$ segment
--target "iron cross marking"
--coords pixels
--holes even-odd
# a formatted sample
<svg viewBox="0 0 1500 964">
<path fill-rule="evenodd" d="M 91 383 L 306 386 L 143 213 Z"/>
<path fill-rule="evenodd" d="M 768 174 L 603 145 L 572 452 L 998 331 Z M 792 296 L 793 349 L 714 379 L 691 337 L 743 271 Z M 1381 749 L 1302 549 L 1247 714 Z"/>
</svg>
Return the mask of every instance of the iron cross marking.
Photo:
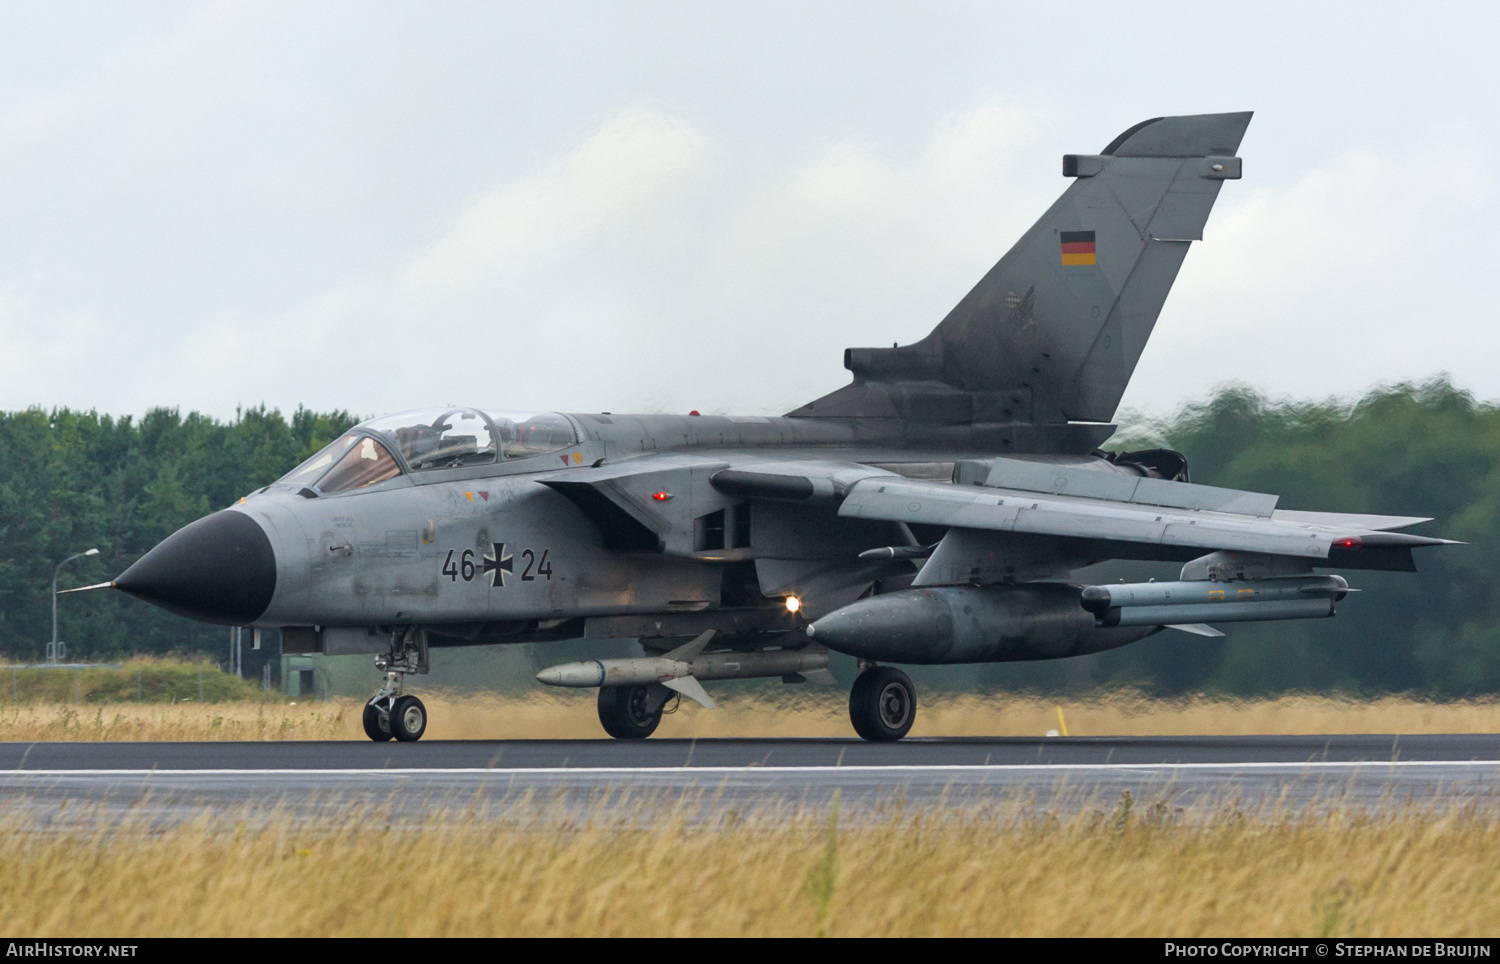
<svg viewBox="0 0 1500 964">
<path fill-rule="evenodd" d="M 505 552 L 505 543 L 494 543 L 489 551 L 484 556 L 482 560 L 482 571 L 489 574 L 492 588 L 505 586 L 505 574 L 513 574 L 513 557 Z"/>
</svg>

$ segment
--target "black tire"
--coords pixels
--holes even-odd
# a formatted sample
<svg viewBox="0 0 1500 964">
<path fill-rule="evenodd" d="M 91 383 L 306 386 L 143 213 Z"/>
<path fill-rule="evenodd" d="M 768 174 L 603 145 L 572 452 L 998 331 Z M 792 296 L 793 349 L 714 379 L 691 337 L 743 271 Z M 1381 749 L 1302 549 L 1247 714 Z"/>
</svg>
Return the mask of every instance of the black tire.
<svg viewBox="0 0 1500 964">
<path fill-rule="evenodd" d="M 372 703 L 367 703 L 363 712 L 363 726 L 365 732 L 371 741 L 382 742 L 392 739 L 389 716 L 383 713 Z"/>
<path fill-rule="evenodd" d="M 414 742 L 420 739 L 425 732 L 427 721 L 425 707 L 417 697 L 408 695 L 397 698 L 389 716 L 389 725 L 395 739 L 404 742 Z"/>
<path fill-rule="evenodd" d="M 598 699 L 598 710 L 601 723 L 608 734 L 616 739 L 643 739 L 649 737 L 656 729 L 660 722 L 662 714 L 660 706 L 653 714 L 646 710 L 650 694 L 648 686 L 639 684 L 635 685 L 600 687 Z"/>
<path fill-rule="evenodd" d="M 889 742 L 900 740 L 910 731 L 915 718 L 917 705 L 915 689 L 907 674 L 893 667 L 879 666 L 868 669 L 857 677 L 850 694 L 850 718 L 856 733 L 866 741 Z"/>
</svg>

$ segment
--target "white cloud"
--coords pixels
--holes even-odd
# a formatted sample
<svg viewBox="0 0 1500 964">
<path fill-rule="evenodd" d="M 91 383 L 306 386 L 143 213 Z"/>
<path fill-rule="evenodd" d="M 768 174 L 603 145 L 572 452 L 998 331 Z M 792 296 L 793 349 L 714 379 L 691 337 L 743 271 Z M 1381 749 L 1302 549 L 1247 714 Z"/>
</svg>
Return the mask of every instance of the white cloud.
<svg viewBox="0 0 1500 964">
<path fill-rule="evenodd" d="M 1493 115 L 1480 57 L 1434 54 L 1452 32 L 1366 38 L 1421 61 L 1398 79 L 1373 71 L 1374 47 L 1330 45 L 1326 56 L 1287 60 L 1276 24 L 1252 24 L 1229 41 L 1240 71 L 1233 103 L 1168 71 L 1111 71 L 1120 50 L 1159 40 L 1150 24 L 1120 13 L 1080 32 L 1076 17 L 968 6 L 964 29 L 910 14 L 868 13 L 855 36 L 839 11 L 798 13 L 799 31 L 769 30 L 781 13 L 725 7 L 620 14 L 606 4 L 584 19 L 517 4 L 458 10 L 226 2 L 172 9 L 78 48 L 64 22 L 1 33 L 0 130 L 0 408 L 59 403 L 128 413 L 164 403 L 229 415 L 238 402 L 381 410 L 453 400 L 536 408 L 780 412 L 845 383 L 841 349 L 922 338 L 1065 187 L 1057 155 L 1092 148 L 1147 114 L 1256 105 L 1244 181 L 1227 185 L 1205 241 L 1191 253 L 1125 403 L 1160 412 L 1231 378 L 1306 397 L 1446 369 L 1485 395 L 1500 395 L 1500 326 L 1493 324 L 1495 186 L 1483 163 L 1496 134 L 1469 119 Z M 1346 16 L 1329 14 L 1298 34 L 1310 48 L 1346 31 Z M 1173 44 L 1225 43 L 1210 27 L 1183 26 Z M 1094 68 L 1054 73 L 1058 42 Z M 47 72 L 13 67 L 27 51 Z M 1331 91 L 1310 106 L 1306 89 Z"/>
<path fill-rule="evenodd" d="M 1040 108 L 996 95 L 940 124 L 920 153 L 904 163 L 872 144 L 839 143 L 822 149 L 806 160 L 793 159 L 788 171 L 753 191 L 724 228 L 725 262 L 748 262 L 758 272 L 776 272 L 778 287 L 784 278 L 802 279 L 823 291 L 805 290 L 797 293 L 843 300 L 852 307 L 872 293 L 884 298 L 951 274 L 954 266 L 990 265 L 1002 252 L 998 239 L 1019 234 L 1040 211 L 1019 188 L 1036 179 L 1018 171 L 1018 162 L 1028 158 L 1041 134 Z"/>
<path fill-rule="evenodd" d="M 637 107 L 622 111 L 551 159 L 472 196 L 438 242 L 404 259 L 399 272 L 353 277 L 282 316 L 234 321 L 257 332 L 232 346 L 224 320 L 184 345 L 183 368 L 204 373 L 240 349 L 268 367 L 295 344 L 309 384 L 331 401 L 360 397 L 366 410 L 423 404 L 441 395 L 520 407 L 777 413 L 844 384 L 841 348 L 912 341 L 925 335 L 1067 184 L 1036 158 L 1048 131 L 1043 108 L 996 95 L 935 125 L 926 144 L 902 158 L 876 144 L 842 141 L 813 147 L 780 168 L 729 169 L 713 136 L 678 116 Z M 1447 368 L 1465 374 L 1450 345 L 1469 316 L 1462 264 L 1494 257 L 1477 209 L 1494 202 L 1494 186 L 1472 168 L 1447 162 L 1474 152 L 1460 131 L 1399 156 L 1353 149 L 1280 188 L 1256 185 L 1253 163 L 1245 181 L 1227 184 L 1204 241 L 1194 247 L 1127 396 L 1126 405 L 1158 413 L 1231 380 L 1302 395 L 1357 391 L 1376 381 Z M 458 388 L 450 375 L 470 365 L 504 373 Z M 371 372 L 412 370 L 371 398 Z"/>
<path fill-rule="evenodd" d="M 613 116 L 582 143 L 537 172 L 497 186 L 469 199 L 444 237 L 403 269 L 403 287 L 414 294 L 429 291 L 454 292 L 495 276 L 519 273 L 571 246 L 622 235 L 650 243 L 655 232 L 706 179 L 714 154 L 710 140 L 686 121 L 636 106 Z"/>
<path fill-rule="evenodd" d="M 1464 161 L 1482 154 L 1472 133 L 1454 129 L 1398 155 L 1355 148 L 1320 165 L 1285 187 L 1256 186 L 1251 164 L 1243 182 L 1226 184 L 1202 242 L 1194 246 L 1135 376 L 1124 404 L 1161 412 L 1222 382 L 1243 381 L 1274 392 L 1317 396 L 1357 392 L 1377 382 L 1419 377 L 1445 370 L 1492 393 L 1500 388 L 1487 361 L 1500 351 L 1500 327 L 1477 322 L 1495 313 L 1477 280 L 1500 274 L 1500 255 L 1490 229 L 1497 184 L 1481 167 Z"/>
<path fill-rule="evenodd" d="M 143 119 L 138 109 L 145 97 L 155 106 L 156 134 L 173 125 L 167 105 L 190 99 L 206 106 L 218 93 L 201 82 L 202 72 L 225 68 L 224 47 L 244 38 L 254 22 L 275 13 L 265 5 L 236 0 L 219 0 L 197 7 L 170 30 L 121 47 L 90 72 L 59 88 L 33 91 L 0 111 L 0 156 L 13 158 L 43 141 L 74 135 L 80 125 L 104 126 L 114 119 L 108 116 L 136 108 L 136 120 Z M 197 75 L 197 84 L 186 80 Z"/>
<path fill-rule="evenodd" d="M 275 348 L 293 344 L 320 392 L 366 398 L 374 385 L 385 386 L 376 408 L 408 407 L 459 394 L 490 405 L 575 409 L 779 412 L 841 383 L 843 346 L 922 337 L 1045 205 L 1045 195 L 1015 204 L 1014 172 L 1042 132 L 1036 110 L 994 97 L 937 125 L 928 144 L 903 163 L 873 146 L 842 143 L 817 148 L 785 167 L 730 170 L 713 136 L 679 116 L 638 106 L 626 108 L 535 169 L 497 181 L 465 202 L 439 240 L 409 257 L 393 273 L 362 275 L 287 312 L 258 319 L 246 349 L 269 365 Z M 210 368 L 214 345 L 229 353 L 229 333 L 196 340 L 195 370 Z M 368 372 L 411 369 L 413 377 L 371 381 Z M 461 392 L 452 383 L 480 370 L 504 376 L 471 378 Z M 968 216 L 975 209 L 1004 212 L 977 219 Z M 335 369 L 317 362 L 330 355 L 342 359 Z"/>
<path fill-rule="evenodd" d="M 714 256 L 702 269 L 703 312 L 751 361 L 712 380 L 687 378 L 685 386 L 704 407 L 732 411 L 738 399 L 755 399 L 756 411 L 782 412 L 846 382 L 840 363 L 843 348 L 913 341 L 926 335 L 1047 205 L 1049 190 L 1061 190 L 1055 170 L 1028 170 L 1044 132 L 1045 105 L 993 95 L 937 124 L 925 145 L 904 160 L 874 144 L 845 142 L 818 149 L 752 188 L 715 231 Z"/>
</svg>

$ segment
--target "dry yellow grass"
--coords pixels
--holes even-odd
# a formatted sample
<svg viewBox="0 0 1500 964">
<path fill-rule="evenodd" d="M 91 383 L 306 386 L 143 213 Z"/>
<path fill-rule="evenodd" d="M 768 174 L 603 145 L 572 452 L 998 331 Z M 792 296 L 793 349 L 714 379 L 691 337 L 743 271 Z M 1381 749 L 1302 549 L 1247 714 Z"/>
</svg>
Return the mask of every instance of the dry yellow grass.
<svg viewBox="0 0 1500 964">
<path fill-rule="evenodd" d="M 210 817 L 176 829 L 48 832 L 0 823 L 0 910 L 11 932 L 43 936 L 762 935 L 894 936 L 899 935 L 1291 936 L 1486 935 L 1500 927 L 1500 891 L 1492 885 L 1500 852 L 1500 826 L 1489 813 L 1406 811 L 1376 819 L 1339 811 L 1327 817 L 1223 814 L 1206 821 L 1181 821 L 1168 812 L 1116 808 L 1061 821 L 999 809 L 910 816 L 896 812 L 854 828 L 833 827 L 826 812 L 692 824 L 668 806 L 632 830 L 587 818 L 561 825 L 458 814 L 439 815 L 419 829 L 392 829 L 370 814 L 331 814 L 312 831 L 275 819 L 235 825 Z"/>
<path fill-rule="evenodd" d="M 1017 696 L 940 698 L 922 702 L 912 736 L 1039 736 L 1059 726 L 1059 704 L 1070 736 L 1349 733 L 1500 733 L 1500 702 L 1431 703 L 1395 697 L 1364 701 L 1307 696 L 1238 701 L 1220 699 L 1154 700 L 1131 693 L 1082 701 L 1063 701 Z M 361 703 L 350 701 L 297 703 L 140 704 L 78 705 L 0 703 L 0 740 L 245 740 L 364 739 L 360 725 Z M 422 692 L 431 714 L 428 739 L 604 739 L 590 691 L 542 691 L 519 700 Z M 719 709 L 710 712 L 688 702 L 663 720 L 658 737 L 852 737 L 843 690 L 804 692 L 783 698 L 775 689 L 772 697 L 742 693 L 724 695 Z"/>
<path fill-rule="evenodd" d="M 40 830 L 20 817 L 0 815 L 0 911 L 15 932 L 38 936 L 277 935 L 939 935 L 1298 936 L 1485 935 L 1500 927 L 1500 820 L 1478 808 L 1399 809 L 1374 817 L 1352 810 L 1240 813 L 1228 809 L 1183 815 L 1158 807 L 1110 802 L 1076 817 L 1057 819 L 1019 797 L 981 809 L 861 814 L 858 825 L 831 829 L 827 810 L 739 815 L 719 808 L 650 800 L 573 819 L 541 811 L 528 799 L 498 813 L 435 813 L 418 826 L 392 826 L 380 813 L 335 808 L 315 820 L 216 814 L 165 831 L 103 813 L 95 826 L 75 815 L 68 828 Z M 1128 695 L 1062 705 L 1074 735 L 1349 732 L 1496 732 L 1500 707 L 1486 703 L 1431 704 L 1394 698 L 1359 703 L 1303 696 L 1260 701 L 1154 701 Z M 356 701 L 294 704 L 15 705 L 0 708 L 0 739 L 362 739 Z M 430 738 L 601 738 L 589 691 L 507 700 L 423 693 L 433 715 Z M 729 694 L 718 712 L 686 706 L 663 722 L 660 736 L 850 736 L 841 692 Z M 962 697 L 925 703 L 916 734 L 1037 735 L 1058 726 L 1055 702 L 1021 697 Z"/>
</svg>

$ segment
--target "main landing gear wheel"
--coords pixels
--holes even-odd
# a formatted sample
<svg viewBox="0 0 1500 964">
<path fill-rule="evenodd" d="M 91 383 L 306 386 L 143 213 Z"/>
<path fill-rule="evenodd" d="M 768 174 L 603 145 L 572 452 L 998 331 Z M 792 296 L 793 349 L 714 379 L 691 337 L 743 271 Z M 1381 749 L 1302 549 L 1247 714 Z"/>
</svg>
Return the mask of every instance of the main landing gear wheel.
<svg viewBox="0 0 1500 964">
<path fill-rule="evenodd" d="M 382 742 L 392 739 L 392 735 L 389 715 L 372 702 L 366 704 L 363 713 L 363 729 L 371 741 Z"/>
<path fill-rule="evenodd" d="M 600 687 L 598 697 L 598 709 L 600 721 L 608 734 L 616 739 L 643 739 L 650 736 L 660 723 L 663 707 L 659 705 L 651 710 L 652 695 L 647 684 Z"/>
<path fill-rule="evenodd" d="M 857 677 L 850 694 L 850 720 L 859 736 L 868 741 L 887 742 L 899 740 L 909 732 L 914 721 L 916 709 L 915 689 L 907 674 L 893 667 L 877 666 L 866 670 Z"/>
<path fill-rule="evenodd" d="M 424 733 L 427 723 L 427 715 L 423 703 L 415 696 L 408 695 L 397 698 L 389 715 L 389 724 L 392 734 L 400 742 L 414 742 L 420 739 Z"/>
</svg>

